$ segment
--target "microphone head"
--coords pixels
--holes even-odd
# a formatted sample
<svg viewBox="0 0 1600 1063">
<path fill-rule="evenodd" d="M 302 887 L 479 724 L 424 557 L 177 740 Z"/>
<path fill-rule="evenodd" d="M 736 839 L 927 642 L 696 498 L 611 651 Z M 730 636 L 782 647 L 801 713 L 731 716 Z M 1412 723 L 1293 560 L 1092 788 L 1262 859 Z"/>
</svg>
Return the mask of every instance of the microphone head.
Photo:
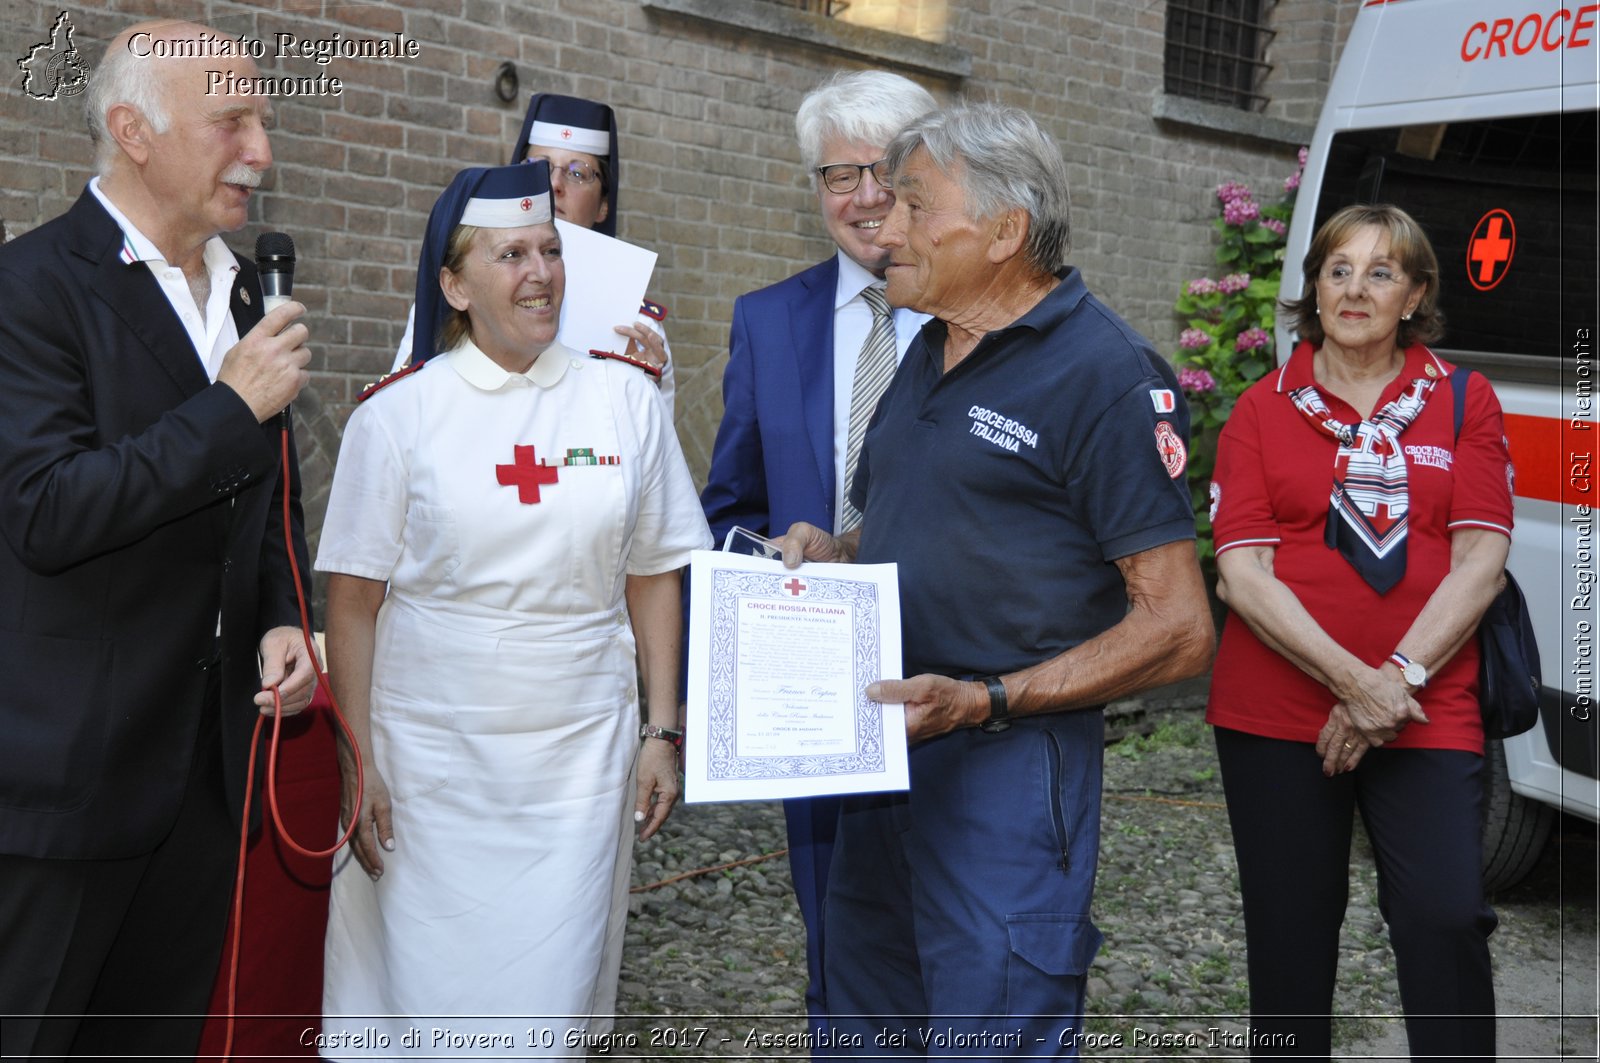
<svg viewBox="0 0 1600 1063">
<path fill-rule="evenodd" d="M 265 268 L 270 264 L 281 270 L 286 264 L 290 269 L 295 260 L 295 251 L 292 238 L 283 232 L 266 232 L 259 235 L 256 243 L 255 254 L 258 264 Z"/>
<path fill-rule="evenodd" d="M 264 309 L 269 312 L 289 299 L 291 292 L 295 267 L 295 253 L 292 239 L 286 234 L 279 232 L 267 232 L 260 235 L 256 241 L 255 258 L 264 301 Z"/>
</svg>

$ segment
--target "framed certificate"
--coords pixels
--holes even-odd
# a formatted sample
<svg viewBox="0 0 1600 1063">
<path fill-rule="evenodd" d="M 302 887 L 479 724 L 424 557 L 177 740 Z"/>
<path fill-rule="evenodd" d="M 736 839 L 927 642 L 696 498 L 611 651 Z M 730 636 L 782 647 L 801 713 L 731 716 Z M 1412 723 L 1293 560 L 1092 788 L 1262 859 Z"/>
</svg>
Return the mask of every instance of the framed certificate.
<svg viewBox="0 0 1600 1063">
<path fill-rule="evenodd" d="M 865 687 L 876 680 L 901 678 L 900 622 L 896 566 L 809 563 L 791 571 L 778 560 L 747 554 L 698 550 L 692 555 L 685 800 L 689 802 L 765 799 L 907 789 L 908 782 L 903 708 L 867 700 Z"/>
</svg>

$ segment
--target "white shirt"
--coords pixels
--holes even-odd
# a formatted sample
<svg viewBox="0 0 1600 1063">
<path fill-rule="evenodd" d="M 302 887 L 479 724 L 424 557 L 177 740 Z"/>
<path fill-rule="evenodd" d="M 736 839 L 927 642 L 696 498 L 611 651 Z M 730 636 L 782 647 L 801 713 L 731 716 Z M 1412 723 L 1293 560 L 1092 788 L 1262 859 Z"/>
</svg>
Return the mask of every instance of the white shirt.
<svg viewBox="0 0 1600 1063">
<path fill-rule="evenodd" d="M 835 473 L 834 514 L 834 533 L 839 534 L 846 493 L 845 471 L 851 401 L 856 364 L 860 351 L 871 331 L 872 310 L 860 293 L 871 285 L 883 286 L 883 282 L 840 250 L 837 255 L 839 267 L 834 306 L 833 336 L 834 358 L 834 425 L 833 456 Z M 894 320 L 897 342 L 896 361 L 902 360 L 909 344 L 930 316 L 907 308 L 893 308 L 891 312 Z"/>
<path fill-rule="evenodd" d="M 107 211 L 123 232 L 122 261 L 131 264 L 141 261 L 148 267 L 189 336 L 209 380 L 215 382 L 224 356 L 240 339 L 230 311 L 230 296 L 239 268 L 237 259 L 220 238 L 213 235 L 204 246 L 203 259 L 210 281 L 209 299 L 202 316 L 182 269 L 167 262 L 157 247 L 101 192 L 99 176 L 89 182 L 88 189 Z"/>
</svg>

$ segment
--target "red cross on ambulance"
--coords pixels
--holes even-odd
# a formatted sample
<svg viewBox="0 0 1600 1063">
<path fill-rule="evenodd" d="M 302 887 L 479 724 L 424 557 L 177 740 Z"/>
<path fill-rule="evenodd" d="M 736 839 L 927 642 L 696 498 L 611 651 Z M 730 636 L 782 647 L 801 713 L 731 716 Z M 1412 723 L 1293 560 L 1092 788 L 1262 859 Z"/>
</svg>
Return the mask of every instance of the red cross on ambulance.
<svg viewBox="0 0 1600 1063">
<path fill-rule="evenodd" d="M 1477 290 L 1487 291 L 1499 284 L 1508 271 L 1515 250 L 1516 238 L 1514 222 L 1510 214 L 1503 209 L 1496 208 L 1487 212 L 1479 221 L 1468 244 L 1467 257 L 1467 278 Z"/>
</svg>

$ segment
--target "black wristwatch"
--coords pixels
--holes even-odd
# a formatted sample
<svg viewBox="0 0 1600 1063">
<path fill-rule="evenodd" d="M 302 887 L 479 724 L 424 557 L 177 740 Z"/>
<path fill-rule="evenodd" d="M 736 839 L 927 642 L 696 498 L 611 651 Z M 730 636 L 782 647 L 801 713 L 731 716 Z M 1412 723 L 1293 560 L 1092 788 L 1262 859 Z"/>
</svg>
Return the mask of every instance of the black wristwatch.
<svg viewBox="0 0 1600 1063">
<path fill-rule="evenodd" d="M 999 676 L 989 676 L 979 680 L 987 687 L 990 703 L 990 717 L 979 725 L 980 730 L 992 734 L 1008 730 L 1012 725 L 1009 712 L 1005 687 Z"/>
</svg>

